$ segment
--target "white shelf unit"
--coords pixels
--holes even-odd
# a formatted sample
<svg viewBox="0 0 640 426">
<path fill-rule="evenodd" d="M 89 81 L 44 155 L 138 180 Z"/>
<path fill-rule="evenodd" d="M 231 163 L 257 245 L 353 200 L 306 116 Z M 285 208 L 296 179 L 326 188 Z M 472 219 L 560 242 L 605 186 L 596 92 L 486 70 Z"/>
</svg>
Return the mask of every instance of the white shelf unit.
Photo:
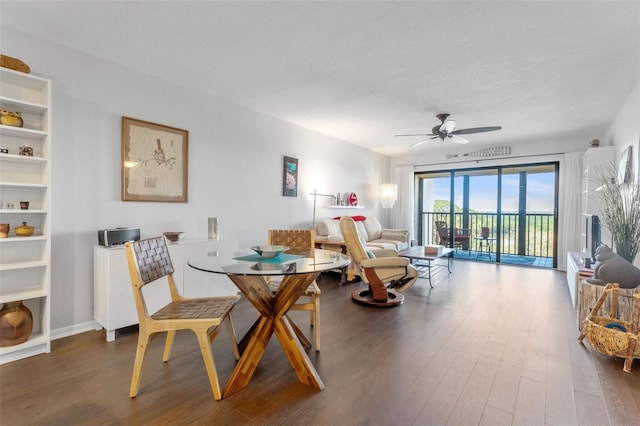
<svg viewBox="0 0 640 426">
<path fill-rule="evenodd" d="M 0 304 L 22 300 L 33 316 L 33 330 L 28 340 L 22 344 L 0 348 L 0 364 L 38 354 L 50 352 L 51 222 L 50 212 L 51 204 L 51 164 L 50 159 L 52 138 L 51 127 L 51 84 L 50 80 L 0 67 L 0 109 L 20 112 L 24 122 L 23 127 L 0 126 L 0 147 L 9 149 L 9 153 L 0 153 L 0 198 L 4 203 L 0 213 L 0 223 L 9 223 L 11 228 L 9 238 L 0 238 Z M 34 236 L 26 237 L 15 237 L 15 228 L 24 222 L 35 227 Z M 27 145 L 33 148 L 33 157 L 18 155 L 19 147 Z M 30 201 L 29 210 L 20 210 L 20 201 Z M 13 208 L 9 209 L 7 203 L 13 203 Z"/>
<path fill-rule="evenodd" d="M 362 209 L 365 207 L 363 206 L 342 206 L 333 205 L 326 207 L 329 209 Z"/>
<path fill-rule="evenodd" d="M 105 247 L 101 246 L 94 246 L 94 318 L 96 331 L 105 328 L 107 343 L 115 340 L 117 329 L 137 324 L 138 320 L 133 296 L 124 246 Z M 202 297 L 237 294 L 238 290 L 226 275 L 209 273 L 193 269 L 186 263 L 192 258 L 205 255 L 210 252 L 221 250 L 236 250 L 239 244 L 234 240 L 182 240 L 168 245 L 174 271 L 174 279 L 179 293 L 186 297 Z M 145 299 L 151 311 L 157 310 L 171 300 L 167 286 L 151 286 L 145 293 Z"/>
<path fill-rule="evenodd" d="M 600 176 L 611 168 L 612 173 L 615 173 L 615 146 L 588 148 L 583 157 L 582 201 L 581 211 L 582 215 L 581 239 L 582 247 L 586 249 L 586 241 L 587 241 L 585 221 L 587 216 L 594 215 L 598 215 L 602 221 L 600 203 L 597 193 L 597 188 L 601 185 L 598 181 Z M 604 232 L 601 239 L 604 242 L 608 241 Z M 603 225 L 603 231 L 605 231 L 604 224 Z"/>
</svg>

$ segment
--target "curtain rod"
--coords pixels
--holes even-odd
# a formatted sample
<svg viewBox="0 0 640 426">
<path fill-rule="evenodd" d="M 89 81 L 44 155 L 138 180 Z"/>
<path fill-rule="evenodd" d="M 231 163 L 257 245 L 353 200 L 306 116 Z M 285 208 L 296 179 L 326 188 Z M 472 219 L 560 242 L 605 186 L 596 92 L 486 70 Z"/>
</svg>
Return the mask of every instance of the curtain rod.
<svg viewBox="0 0 640 426">
<path fill-rule="evenodd" d="M 503 159 L 509 159 L 528 158 L 544 156 L 561 155 L 567 154 L 564 152 L 559 152 L 555 153 L 551 153 L 528 155 L 515 156 L 503 157 L 499 157 L 485 158 L 475 159 L 467 158 L 463 160 L 436 163 L 424 164 L 399 164 L 395 166 L 411 166 L 415 167 L 432 166 L 446 165 L 462 163 L 470 162 L 474 162 L 478 163 L 482 161 L 498 160 Z"/>
</svg>

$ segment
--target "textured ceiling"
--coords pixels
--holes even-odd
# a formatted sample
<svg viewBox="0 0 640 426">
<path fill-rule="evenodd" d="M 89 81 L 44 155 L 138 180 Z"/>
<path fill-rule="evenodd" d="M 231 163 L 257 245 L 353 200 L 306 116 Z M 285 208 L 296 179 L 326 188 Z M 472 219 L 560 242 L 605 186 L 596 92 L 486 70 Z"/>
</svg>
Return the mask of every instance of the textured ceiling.
<svg viewBox="0 0 640 426">
<path fill-rule="evenodd" d="M 388 155 L 405 154 L 419 138 L 394 138 L 393 134 L 429 132 L 436 123 L 435 113 L 449 112 L 459 128 L 500 125 L 504 130 L 467 136 L 472 147 L 535 142 L 564 135 L 584 137 L 586 142 L 595 134 L 601 134 L 640 79 L 640 1 L 563 2 L 529 1 L 331 2 L 262 2 L 160 1 L 130 2 L 0 1 L 1 25 L 6 25 L 147 74 L 201 90 L 246 107 Z M 429 150 L 444 146 L 437 139 L 412 150 Z"/>
</svg>

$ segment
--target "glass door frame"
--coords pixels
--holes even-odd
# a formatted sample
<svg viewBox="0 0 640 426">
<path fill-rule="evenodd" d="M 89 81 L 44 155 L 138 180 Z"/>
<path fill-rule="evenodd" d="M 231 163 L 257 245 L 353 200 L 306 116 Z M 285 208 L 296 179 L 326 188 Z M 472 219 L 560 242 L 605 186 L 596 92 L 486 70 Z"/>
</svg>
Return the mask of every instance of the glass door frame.
<svg viewBox="0 0 640 426">
<path fill-rule="evenodd" d="M 527 168 L 540 167 L 552 167 L 554 178 L 553 213 L 552 212 L 553 227 L 550 233 L 552 237 L 552 267 L 557 269 L 558 259 L 558 226 L 559 182 L 559 161 L 547 161 L 547 162 L 477 167 L 471 167 L 443 170 L 422 171 L 414 173 L 415 183 L 416 215 L 415 219 L 417 238 L 420 244 L 426 244 L 432 239 L 426 233 L 434 234 L 432 218 L 429 223 L 425 223 L 428 213 L 424 209 L 425 194 L 424 183 L 429 176 L 444 178 L 448 176 L 449 180 L 449 211 L 441 213 L 449 216 L 450 235 L 452 234 L 456 219 L 455 204 L 455 176 L 463 177 L 462 192 L 462 224 L 470 222 L 469 205 L 469 175 L 465 172 L 478 172 L 484 170 L 493 170 L 497 177 L 496 231 L 498 236 L 495 243 L 495 263 L 501 263 L 502 241 L 501 235 L 503 227 L 502 201 L 503 197 L 503 171 L 513 169 L 526 169 L 517 172 L 520 176 L 519 180 L 518 209 L 517 256 L 529 256 L 525 251 L 528 246 L 528 217 L 530 213 L 526 211 L 527 183 Z M 470 245 L 474 241 L 469 241 Z"/>
</svg>

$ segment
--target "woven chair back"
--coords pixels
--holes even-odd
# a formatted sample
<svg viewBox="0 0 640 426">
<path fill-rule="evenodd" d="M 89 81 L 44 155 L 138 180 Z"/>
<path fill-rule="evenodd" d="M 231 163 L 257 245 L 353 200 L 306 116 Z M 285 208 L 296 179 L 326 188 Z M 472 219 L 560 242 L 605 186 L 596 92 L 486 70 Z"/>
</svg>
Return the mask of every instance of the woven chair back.
<svg viewBox="0 0 640 426">
<path fill-rule="evenodd" d="M 288 254 L 302 254 L 310 257 L 314 257 L 315 239 L 315 232 L 312 230 L 281 230 L 273 229 L 268 231 L 268 244 L 273 245 L 281 245 L 289 247 Z"/>
<path fill-rule="evenodd" d="M 153 238 L 136 241 L 130 243 L 135 259 L 139 280 L 136 284 L 141 287 L 154 281 L 162 277 L 173 273 L 174 271 L 165 238 L 163 237 L 155 237 Z"/>
</svg>

